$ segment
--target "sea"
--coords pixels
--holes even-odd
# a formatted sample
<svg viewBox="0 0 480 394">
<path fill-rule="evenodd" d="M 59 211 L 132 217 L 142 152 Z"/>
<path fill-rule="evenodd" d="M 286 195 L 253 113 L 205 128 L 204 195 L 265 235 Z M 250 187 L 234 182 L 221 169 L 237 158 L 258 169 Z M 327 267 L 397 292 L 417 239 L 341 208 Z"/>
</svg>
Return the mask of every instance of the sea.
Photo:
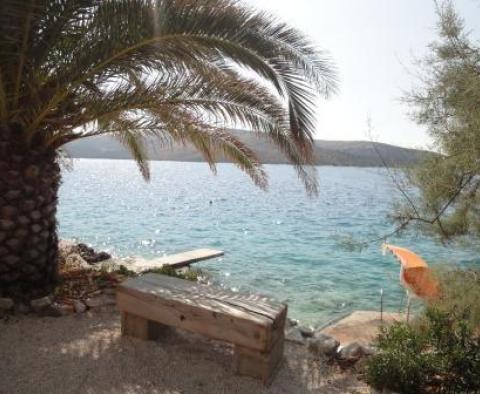
<svg viewBox="0 0 480 394">
<path fill-rule="evenodd" d="M 214 283 L 237 292 L 259 293 L 288 303 L 289 316 L 311 326 L 320 326 L 356 310 L 379 310 L 382 290 L 384 310 L 396 312 L 404 310 L 406 305 L 405 292 L 399 281 L 399 263 L 390 255 L 382 255 L 383 237 L 396 227 L 388 218 L 396 201 L 401 198 L 388 171 L 378 168 L 318 167 L 319 195 L 313 198 L 308 196 L 290 165 L 266 165 L 270 186 L 266 192 L 256 188 L 247 176 L 231 164 L 218 164 L 216 176 L 205 163 L 151 162 L 151 180 L 148 184 L 142 179 L 135 163 L 129 160 L 75 159 L 63 171 L 58 217 L 60 238 L 80 241 L 109 252 L 119 258 L 139 256 L 153 258 L 198 248 L 211 248 L 226 251 L 223 257 L 194 264 Z M 421 255 L 432 265 L 448 264 L 480 267 L 479 248 L 469 243 L 443 245 L 437 240 L 412 230 L 402 235 L 387 238 L 387 242 L 409 248 Z"/>
</svg>

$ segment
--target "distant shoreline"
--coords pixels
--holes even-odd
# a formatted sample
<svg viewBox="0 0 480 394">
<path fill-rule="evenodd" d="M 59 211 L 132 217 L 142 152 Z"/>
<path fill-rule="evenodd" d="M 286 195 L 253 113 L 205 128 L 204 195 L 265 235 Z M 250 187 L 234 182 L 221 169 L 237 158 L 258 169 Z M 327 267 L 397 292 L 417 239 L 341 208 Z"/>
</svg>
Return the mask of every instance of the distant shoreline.
<svg viewBox="0 0 480 394">
<path fill-rule="evenodd" d="M 313 150 L 314 162 L 315 166 L 376 167 L 381 167 L 386 164 L 391 167 L 412 166 L 433 153 L 426 151 L 400 147 L 382 143 L 366 141 L 340 141 L 314 140 Z M 66 150 L 72 158 L 111 159 L 131 159 L 128 151 L 115 140 L 109 137 L 90 137 L 66 145 Z M 243 143 L 252 148 L 261 163 L 268 164 L 290 164 L 283 154 L 265 138 L 249 132 L 235 130 L 230 133 Z M 152 161 L 204 162 L 203 157 L 191 145 L 174 145 L 170 148 L 158 148 L 154 140 L 150 139 L 145 142 L 148 147 L 148 154 Z M 231 162 L 220 155 L 217 158 L 217 162 Z"/>
<path fill-rule="evenodd" d="M 322 164 L 315 164 L 314 167 L 350 168 L 377 169 L 384 168 L 384 165 L 362 165 Z M 103 160 L 126 161 L 130 161 L 134 163 L 136 162 L 130 158 L 116 158 L 94 157 L 67 157 L 67 159 L 76 160 Z M 156 159 L 150 159 L 151 162 L 181 163 L 193 163 L 204 164 L 208 165 L 208 163 L 201 161 L 196 161 L 178 160 Z M 272 163 L 261 163 L 264 165 L 271 166 L 293 166 L 289 163 Z M 226 161 L 218 161 L 217 164 L 230 164 L 234 165 L 234 163 Z"/>
</svg>

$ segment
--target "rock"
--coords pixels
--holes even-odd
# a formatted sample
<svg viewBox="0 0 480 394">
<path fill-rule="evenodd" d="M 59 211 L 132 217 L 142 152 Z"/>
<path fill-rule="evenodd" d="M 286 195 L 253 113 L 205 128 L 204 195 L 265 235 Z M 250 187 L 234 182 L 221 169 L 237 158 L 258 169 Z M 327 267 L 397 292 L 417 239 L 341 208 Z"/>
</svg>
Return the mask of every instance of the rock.
<svg viewBox="0 0 480 394">
<path fill-rule="evenodd" d="M 23 303 L 16 303 L 14 306 L 14 313 L 17 314 L 28 314 L 31 310 L 30 306 Z"/>
<path fill-rule="evenodd" d="M 90 308 L 94 308 L 111 305 L 115 305 L 116 301 L 115 297 L 104 295 L 103 296 L 99 296 L 94 298 L 90 298 L 86 300 L 85 299 L 85 304 Z"/>
<path fill-rule="evenodd" d="M 317 355 L 325 355 L 330 356 L 336 353 L 337 350 L 340 343 L 335 339 L 325 334 L 316 333 L 314 337 L 308 340 L 308 349 L 313 353 Z"/>
<path fill-rule="evenodd" d="M 102 294 L 102 290 L 100 289 L 94 291 L 89 293 L 89 298 L 92 298 L 100 296 Z"/>
<path fill-rule="evenodd" d="M 356 342 L 353 342 L 341 348 L 338 352 L 338 358 L 345 360 L 352 361 L 356 361 L 363 357 L 363 356 L 367 354 L 367 353 L 364 347 Z"/>
<path fill-rule="evenodd" d="M 305 344 L 305 340 L 302 334 L 300 329 L 298 327 L 295 327 L 288 329 L 285 334 L 285 339 L 288 341 L 293 342 L 299 344 Z"/>
<path fill-rule="evenodd" d="M 59 257 L 64 259 L 68 256 L 72 254 L 78 253 L 77 250 L 77 245 L 75 242 L 67 240 L 60 240 L 58 245 L 59 249 Z"/>
<path fill-rule="evenodd" d="M 73 305 L 65 304 L 56 304 L 56 303 L 52 306 L 60 312 L 62 316 L 68 315 L 74 313 L 74 309 Z"/>
<path fill-rule="evenodd" d="M 78 254 L 74 253 L 67 256 L 64 261 L 65 267 L 67 270 L 82 269 L 89 269 L 91 268 L 89 264 Z"/>
<path fill-rule="evenodd" d="M 31 300 L 30 304 L 32 308 L 35 312 L 37 312 L 45 308 L 46 308 L 52 304 L 53 300 L 51 296 L 46 296 L 37 299 Z"/>
<path fill-rule="evenodd" d="M 78 300 L 74 300 L 73 303 L 73 308 L 76 313 L 81 313 L 85 312 L 87 308 L 85 304 L 82 301 Z"/>
<path fill-rule="evenodd" d="M 82 243 L 78 244 L 72 241 L 65 240 L 61 240 L 59 243 L 59 259 L 60 263 L 74 263 L 73 269 L 78 266 L 85 269 L 84 265 L 88 266 L 100 262 L 111 259 L 111 255 L 105 252 L 95 252 L 95 250 L 87 245 Z M 74 255 L 74 261 L 71 260 Z"/>
<path fill-rule="evenodd" d="M 110 259 L 111 255 L 105 252 L 95 252 L 93 248 L 91 248 L 85 244 L 81 243 L 77 244 L 78 252 L 83 259 L 89 264 L 93 264 Z"/>
<path fill-rule="evenodd" d="M 370 356 L 374 355 L 378 353 L 378 349 L 374 346 L 362 346 L 364 350 L 366 356 Z"/>
<path fill-rule="evenodd" d="M 58 304 L 52 304 L 48 306 L 43 308 L 37 312 L 38 315 L 44 317 L 60 317 L 64 315 L 58 306 Z"/>
<path fill-rule="evenodd" d="M 299 322 L 298 320 L 287 318 L 286 324 L 286 328 L 291 328 L 297 326 L 298 326 Z"/>
<path fill-rule="evenodd" d="M 0 310 L 4 311 L 8 311 L 12 309 L 14 305 L 14 303 L 12 299 L 10 298 L 0 298 Z"/>
<path fill-rule="evenodd" d="M 112 295 L 112 296 L 116 295 L 116 289 L 114 288 L 108 287 L 110 288 L 107 288 L 103 289 L 103 293 L 106 295 Z"/>
<path fill-rule="evenodd" d="M 304 338 L 312 338 L 314 335 L 314 330 L 308 327 L 300 326 L 298 327 L 301 333 Z"/>
</svg>

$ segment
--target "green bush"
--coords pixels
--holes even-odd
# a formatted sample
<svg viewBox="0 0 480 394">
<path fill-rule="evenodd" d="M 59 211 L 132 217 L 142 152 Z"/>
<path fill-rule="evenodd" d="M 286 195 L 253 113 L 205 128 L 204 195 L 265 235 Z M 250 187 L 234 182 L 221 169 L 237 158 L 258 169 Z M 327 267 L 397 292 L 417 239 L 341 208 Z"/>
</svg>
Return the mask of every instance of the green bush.
<svg viewBox="0 0 480 394">
<path fill-rule="evenodd" d="M 398 323 L 382 331 L 378 338 L 378 353 L 369 359 L 366 364 L 366 378 L 368 383 L 379 389 L 388 389 L 404 393 L 415 393 L 422 392 L 427 390 L 440 393 L 469 393 L 480 392 L 480 340 L 477 334 L 472 329 L 468 310 L 458 312 L 454 310 L 447 312 L 430 305 L 420 320 L 414 324 Z"/>
<path fill-rule="evenodd" d="M 379 353 L 368 360 L 366 364 L 366 374 L 367 382 L 373 386 L 382 389 L 384 388 L 405 393 L 417 393 L 420 388 L 426 385 L 430 371 L 429 355 L 423 352 L 426 346 L 426 337 L 407 324 L 400 323 L 396 323 L 387 329 L 382 329 L 377 342 Z"/>
<path fill-rule="evenodd" d="M 155 273 L 174 277 L 188 280 L 193 281 L 197 281 L 199 277 L 204 276 L 201 270 L 195 269 L 188 269 L 183 271 L 177 270 L 170 266 L 163 266 L 159 268 L 150 269 L 144 273 Z"/>
<path fill-rule="evenodd" d="M 430 301 L 429 305 L 434 307 L 439 310 L 447 313 L 454 312 L 458 314 L 468 315 L 468 323 L 472 329 L 477 330 L 480 328 L 480 271 L 471 269 L 452 269 L 448 267 L 443 267 L 436 270 L 435 273 L 440 283 L 441 296 L 437 299 Z"/>
</svg>

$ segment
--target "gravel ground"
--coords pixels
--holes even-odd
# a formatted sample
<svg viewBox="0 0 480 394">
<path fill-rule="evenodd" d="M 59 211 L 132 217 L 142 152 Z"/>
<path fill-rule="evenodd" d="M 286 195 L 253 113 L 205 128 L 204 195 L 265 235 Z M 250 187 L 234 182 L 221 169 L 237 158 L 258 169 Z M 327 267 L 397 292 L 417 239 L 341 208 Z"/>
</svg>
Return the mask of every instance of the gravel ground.
<svg viewBox="0 0 480 394">
<path fill-rule="evenodd" d="M 314 359 L 303 346 L 287 342 L 285 352 L 285 360 L 272 385 L 267 389 L 254 379 L 234 375 L 231 370 L 232 358 L 232 348 L 222 343 L 207 340 L 202 337 L 173 330 L 158 342 L 145 341 L 120 336 L 120 317 L 118 313 L 112 309 L 57 318 L 43 317 L 11 317 L 0 322 L 0 393 L 10 394 L 17 393 L 162 393 L 169 394 L 186 393 L 224 394 L 245 393 L 370 393 L 368 387 L 353 374 L 339 372 L 337 367 L 329 367 L 325 361 Z"/>
</svg>

